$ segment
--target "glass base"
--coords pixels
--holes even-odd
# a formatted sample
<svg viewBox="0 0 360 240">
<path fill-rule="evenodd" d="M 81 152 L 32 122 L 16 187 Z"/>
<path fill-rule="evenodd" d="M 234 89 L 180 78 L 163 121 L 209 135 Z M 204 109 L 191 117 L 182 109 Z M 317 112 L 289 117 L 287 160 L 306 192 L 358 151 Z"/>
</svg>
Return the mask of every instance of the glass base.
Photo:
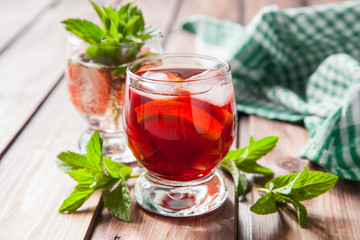
<svg viewBox="0 0 360 240">
<path fill-rule="evenodd" d="M 227 197 L 227 192 L 222 178 L 215 172 L 204 178 L 197 180 L 186 182 L 182 182 L 159 179 L 146 172 L 141 175 L 138 179 L 135 186 L 135 198 L 139 205 L 146 210 L 161 215 L 173 217 L 186 217 L 195 216 L 208 213 L 220 207 L 225 201 Z"/>
<path fill-rule="evenodd" d="M 103 139 L 103 155 L 110 158 L 114 161 L 124 163 L 130 163 L 136 161 L 136 160 L 131 151 L 127 146 L 124 134 L 120 131 L 110 133 L 99 130 L 100 137 Z M 79 145 L 81 152 L 85 154 L 87 145 L 94 131 L 92 130 L 88 130 L 82 134 L 79 141 Z"/>
</svg>

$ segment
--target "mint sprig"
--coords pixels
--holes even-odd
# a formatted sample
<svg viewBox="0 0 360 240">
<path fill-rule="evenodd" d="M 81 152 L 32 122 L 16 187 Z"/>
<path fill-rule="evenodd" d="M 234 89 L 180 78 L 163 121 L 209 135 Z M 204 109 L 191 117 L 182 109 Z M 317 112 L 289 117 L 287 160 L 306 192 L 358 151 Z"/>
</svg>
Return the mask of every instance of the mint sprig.
<svg viewBox="0 0 360 240">
<path fill-rule="evenodd" d="M 231 174 L 235 184 L 236 194 L 237 197 L 245 193 L 248 184 L 244 172 L 251 173 L 256 173 L 266 175 L 272 175 L 273 171 L 256 163 L 257 160 L 264 156 L 273 149 L 276 145 L 278 137 L 274 136 L 269 136 L 256 141 L 255 141 L 253 137 L 250 138 L 250 141 L 248 146 L 228 152 L 228 153 L 225 157 L 220 164 L 220 167 L 227 172 Z"/>
<path fill-rule="evenodd" d="M 118 185 L 113 190 L 103 196 L 104 201 L 104 205 L 109 211 L 113 215 L 125 221 L 129 221 L 131 213 L 131 199 L 129 194 L 129 190 L 126 184 L 126 180 L 131 176 L 132 169 L 124 164 L 112 161 L 110 158 L 102 157 L 102 147 L 103 141 L 100 137 L 98 131 L 95 131 L 90 140 L 87 146 L 87 154 L 83 155 L 75 153 L 69 151 L 60 153 L 57 161 L 58 167 L 65 172 L 77 182 L 77 184 L 72 192 L 64 201 L 59 210 L 61 212 L 72 212 L 77 210 L 91 195 L 96 189 L 111 190 L 117 183 Z"/>
<path fill-rule="evenodd" d="M 298 174 L 296 173 L 280 176 L 266 183 L 265 189 L 258 189 L 267 194 L 263 196 L 249 209 L 258 214 L 269 214 L 277 211 L 277 203 L 282 202 L 292 204 L 297 212 L 300 226 L 304 226 L 307 219 L 307 212 L 305 206 L 299 202 L 319 196 L 333 187 L 339 178 L 332 174 L 319 171 L 309 171 L 307 166 L 305 166 L 304 170 Z"/>
<path fill-rule="evenodd" d="M 269 214 L 277 212 L 279 203 L 292 204 L 296 211 L 299 221 L 300 226 L 303 227 L 307 220 L 307 210 L 301 201 L 310 199 L 318 196 L 324 193 L 333 187 L 337 181 L 338 177 L 332 174 L 319 171 L 309 171 L 307 166 L 302 172 L 280 176 L 266 183 L 265 188 L 257 189 L 261 192 L 267 193 L 258 199 L 254 205 L 249 209 L 253 212 L 260 215 Z M 237 197 L 245 193 L 248 186 L 245 173 L 256 173 L 266 175 L 273 175 L 273 171 L 256 163 L 257 160 L 264 156 L 274 148 L 278 140 L 277 136 L 269 136 L 256 141 L 251 136 L 249 146 L 234 150 L 229 152 L 220 164 L 220 167 L 231 174 L 235 184 L 236 194 Z"/>
<path fill-rule="evenodd" d="M 105 65 L 112 66 L 124 64 L 134 60 L 139 52 L 144 40 L 154 37 L 160 37 L 161 33 L 154 27 L 145 27 L 145 22 L 140 8 L 132 3 L 125 4 L 118 10 L 110 6 L 108 7 L 101 7 L 91 1 L 90 1 L 93 7 L 102 23 L 102 27 L 99 26 L 89 21 L 80 19 L 68 19 L 61 22 L 65 25 L 66 30 L 77 36 L 89 44 L 85 54 L 86 58 Z M 121 43 L 133 43 L 133 45 L 124 45 Z"/>
</svg>

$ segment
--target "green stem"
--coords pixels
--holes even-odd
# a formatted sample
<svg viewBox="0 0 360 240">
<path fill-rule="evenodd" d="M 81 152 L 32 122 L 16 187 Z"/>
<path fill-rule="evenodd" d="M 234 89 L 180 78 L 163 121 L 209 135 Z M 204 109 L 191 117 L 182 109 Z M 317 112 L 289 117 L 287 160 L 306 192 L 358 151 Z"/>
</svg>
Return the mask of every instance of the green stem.
<svg viewBox="0 0 360 240">
<path fill-rule="evenodd" d="M 265 194 L 269 193 L 269 190 L 266 188 L 257 188 L 258 191 L 263 193 L 267 193 Z"/>
<path fill-rule="evenodd" d="M 137 178 L 141 175 L 139 174 L 133 174 L 135 175 L 130 175 L 129 178 Z"/>
</svg>

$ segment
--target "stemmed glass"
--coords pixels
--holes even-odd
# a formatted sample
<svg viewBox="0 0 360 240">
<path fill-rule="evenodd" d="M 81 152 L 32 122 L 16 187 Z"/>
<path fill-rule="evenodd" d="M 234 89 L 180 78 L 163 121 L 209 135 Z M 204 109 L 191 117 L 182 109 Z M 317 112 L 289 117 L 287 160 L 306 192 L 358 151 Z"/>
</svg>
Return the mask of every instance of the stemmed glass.
<svg viewBox="0 0 360 240">
<path fill-rule="evenodd" d="M 68 39 L 66 79 L 72 102 L 78 111 L 88 122 L 88 128 L 80 137 L 79 144 L 81 151 L 85 154 L 87 144 L 94 130 L 99 130 L 100 135 L 103 139 L 103 147 L 104 155 L 118 161 L 125 163 L 135 161 L 134 157 L 126 144 L 123 132 L 121 120 L 123 101 L 124 86 L 126 74 L 126 66 L 140 56 L 150 55 L 163 52 L 159 38 L 152 38 L 142 42 L 125 42 L 115 46 L 110 46 L 106 50 L 107 55 L 101 56 L 101 53 L 97 52 L 100 57 L 96 59 L 89 60 L 85 55 L 93 50 L 89 44 L 73 35 L 69 35 Z M 114 53 L 112 56 L 108 56 L 109 49 Z M 109 64 L 109 62 L 116 62 L 121 64 L 115 65 Z M 114 57 L 116 61 L 108 57 Z"/>
<path fill-rule="evenodd" d="M 146 210 L 168 216 L 194 216 L 209 212 L 219 207 L 226 200 L 227 194 L 225 186 L 220 176 L 214 170 L 230 149 L 236 132 L 236 113 L 234 89 L 229 65 L 225 62 L 215 58 L 200 55 L 184 54 L 163 54 L 165 55 L 151 56 L 137 60 L 130 64 L 127 70 L 123 114 L 123 122 L 128 144 L 135 157 L 147 171 L 139 177 L 135 186 L 135 197 L 138 203 Z"/>
</svg>

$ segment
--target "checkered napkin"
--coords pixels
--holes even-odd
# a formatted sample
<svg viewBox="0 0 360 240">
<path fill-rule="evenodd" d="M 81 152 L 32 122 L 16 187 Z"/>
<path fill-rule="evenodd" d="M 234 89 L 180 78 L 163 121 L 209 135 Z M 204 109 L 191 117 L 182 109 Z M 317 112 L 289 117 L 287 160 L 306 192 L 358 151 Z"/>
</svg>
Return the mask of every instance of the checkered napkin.
<svg viewBox="0 0 360 240">
<path fill-rule="evenodd" d="M 232 67 L 232 71 L 236 92 L 238 110 L 250 114 L 255 114 L 265 118 L 289 121 L 298 121 L 303 120 L 310 134 L 309 142 L 300 154 L 302 158 L 307 158 L 323 166 L 333 173 L 344 178 L 354 180 L 360 180 L 360 1 L 351 2 L 347 2 L 295 9 L 280 10 L 275 6 L 268 6 L 259 11 L 246 28 L 232 22 L 201 16 L 190 16 L 181 23 L 184 30 L 197 34 L 196 45 L 198 52 L 216 56 L 227 60 Z"/>
</svg>

